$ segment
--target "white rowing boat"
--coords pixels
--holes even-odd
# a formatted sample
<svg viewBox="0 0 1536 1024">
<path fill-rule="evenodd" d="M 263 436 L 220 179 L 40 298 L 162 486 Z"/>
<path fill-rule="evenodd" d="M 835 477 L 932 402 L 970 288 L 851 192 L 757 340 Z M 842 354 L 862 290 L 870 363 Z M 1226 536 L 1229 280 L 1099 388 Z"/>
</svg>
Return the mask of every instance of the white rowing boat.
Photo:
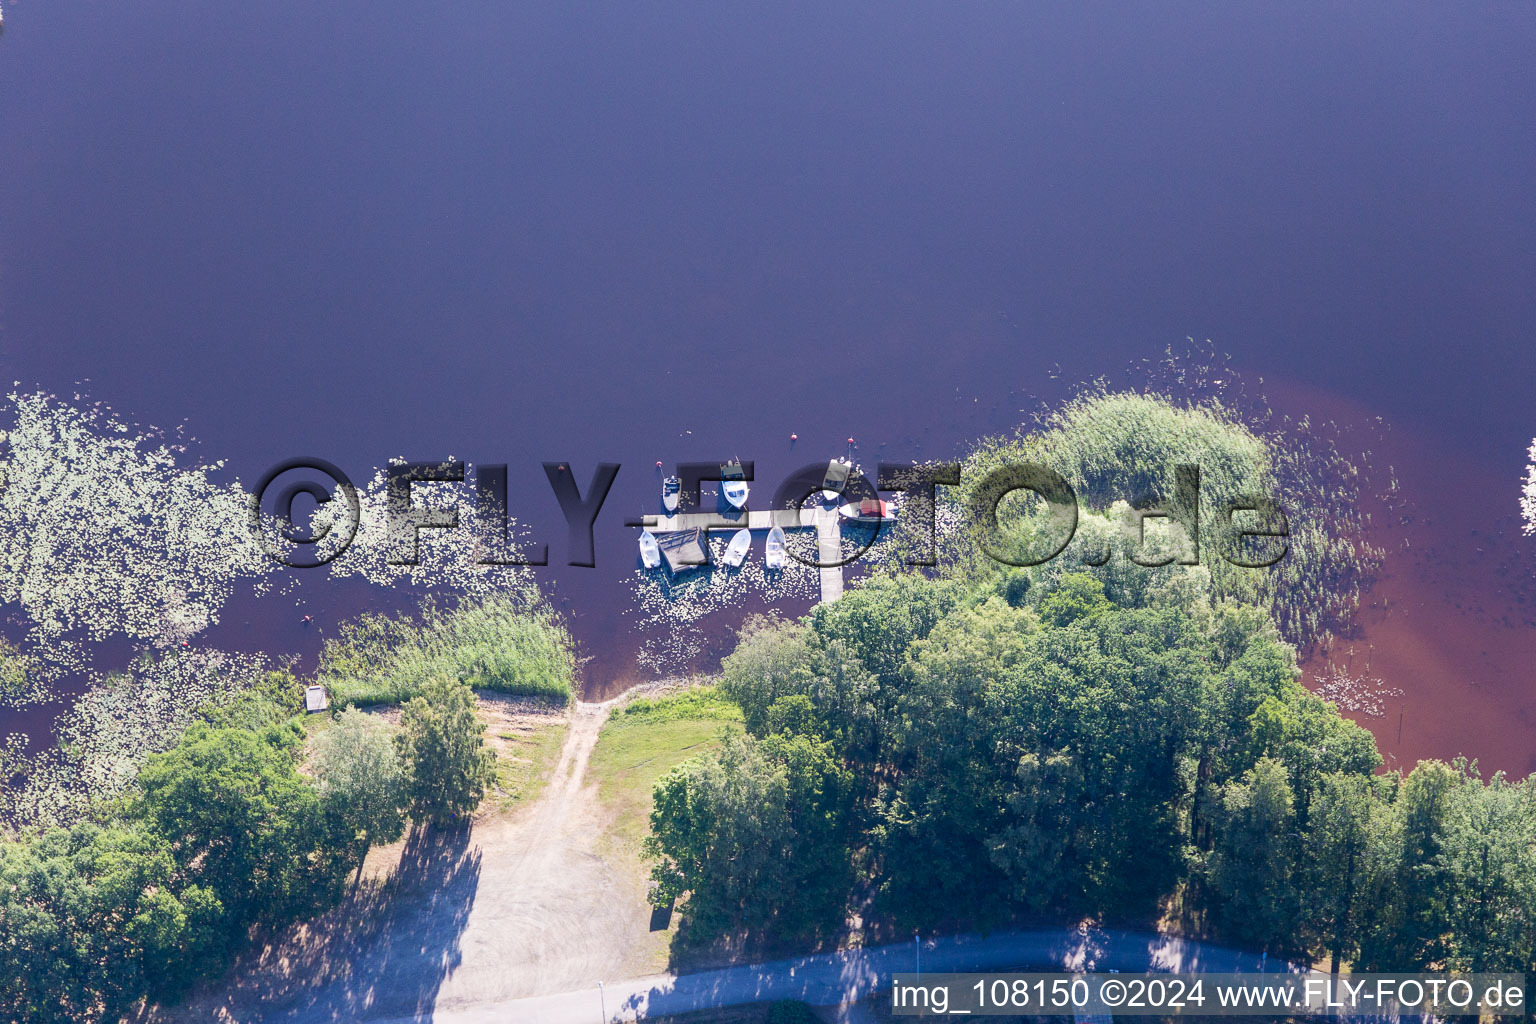
<svg viewBox="0 0 1536 1024">
<path fill-rule="evenodd" d="M 658 544 L 653 534 L 648 531 L 642 531 L 640 535 L 639 544 L 640 557 L 645 568 L 650 569 L 657 568 L 661 562 L 661 555 Z"/>
<path fill-rule="evenodd" d="M 768 533 L 765 552 L 765 566 L 770 569 L 778 569 L 783 568 L 786 562 L 786 537 L 783 528 L 776 524 Z"/>
<path fill-rule="evenodd" d="M 723 556 L 723 561 L 727 566 L 738 567 L 743 563 L 749 552 L 751 544 L 750 530 L 742 529 L 737 531 L 731 540 Z"/>
<path fill-rule="evenodd" d="M 828 468 L 822 484 L 822 499 L 824 503 L 830 504 L 836 502 L 845 488 L 852 469 L 851 461 L 844 459 L 831 459 L 828 464 Z"/>
</svg>

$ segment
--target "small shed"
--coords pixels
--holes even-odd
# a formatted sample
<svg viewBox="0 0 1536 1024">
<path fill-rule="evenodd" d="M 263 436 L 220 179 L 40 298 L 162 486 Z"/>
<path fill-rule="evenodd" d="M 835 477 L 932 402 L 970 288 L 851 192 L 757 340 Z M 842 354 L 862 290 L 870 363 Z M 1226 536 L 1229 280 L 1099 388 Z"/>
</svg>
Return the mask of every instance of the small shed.
<svg viewBox="0 0 1536 1024">
<path fill-rule="evenodd" d="M 323 685 L 308 685 L 305 690 L 305 708 L 308 713 L 316 713 L 328 710 L 328 696 Z"/>
<path fill-rule="evenodd" d="M 657 543 L 669 574 L 674 575 L 706 565 L 708 561 L 708 551 L 705 531 L 701 528 L 665 532 L 657 535 Z"/>
</svg>

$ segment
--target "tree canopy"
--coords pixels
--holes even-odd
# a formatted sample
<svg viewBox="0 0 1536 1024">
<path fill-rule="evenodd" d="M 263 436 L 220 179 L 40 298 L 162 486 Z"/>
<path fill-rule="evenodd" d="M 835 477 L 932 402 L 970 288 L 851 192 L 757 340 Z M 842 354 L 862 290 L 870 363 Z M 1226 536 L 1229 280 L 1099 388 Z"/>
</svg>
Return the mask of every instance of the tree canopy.
<svg viewBox="0 0 1536 1024">
<path fill-rule="evenodd" d="M 856 904 L 866 927 L 983 927 L 1021 916 L 1151 922 L 1178 915 L 1193 930 L 1285 955 L 1327 957 L 1375 969 L 1525 969 L 1536 949 L 1536 785 L 1479 778 L 1473 765 L 1426 762 L 1406 776 L 1383 774 L 1373 737 L 1300 684 L 1295 655 L 1264 610 L 1217 595 L 1200 568 L 1171 566 L 1147 586 L 1114 585 L 1083 572 L 973 576 L 877 575 L 799 621 L 750 620 L 722 668 L 721 691 L 741 706 L 746 734 L 660 780 L 652 822 L 657 900 L 680 899 L 697 937 L 823 935 Z"/>
<path fill-rule="evenodd" d="M 439 825 L 462 823 L 478 806 L 494 776 L 494 756 L 484 745 L 485 726 L 475 715 L 476 698 L 468 686 L 442 676 L 428 683 L 420 694 L 403 705 L 400 731 L 394 739 L 401 757 L 410 767 L 406 785 L 412 817 Z"/>
</svg>

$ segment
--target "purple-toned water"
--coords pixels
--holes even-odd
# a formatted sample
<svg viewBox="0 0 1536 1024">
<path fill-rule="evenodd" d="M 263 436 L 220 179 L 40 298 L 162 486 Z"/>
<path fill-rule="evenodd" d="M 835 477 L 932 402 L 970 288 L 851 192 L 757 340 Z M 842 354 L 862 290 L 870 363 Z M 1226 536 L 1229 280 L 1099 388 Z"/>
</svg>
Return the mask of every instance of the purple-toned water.
<svg viewBox="0 0 1536 1024">
<path fill-rule="evenodd" d="M 1187 337 L 1211 338 L 1246 378 L 1317 390 L 1441 444 L 1447 464 L 1475 468 L 1488 523 L 1514 509 L 1532 420 L 1536 309 L 1536 94 L 1529 86 L 1536 8 L 1133 4 L 553 4 L 426 7 L 395 2 L 86 5 L 74 0 L 18 0 L 0 39 L 0 368 L 23 387 L 87 393 L 146 423 L 185 427 L 244 481 L 290 455 L 319 454 L 362 478 L 391 456 L 509 463 L 513 511 L 563 561 L 565 526 L 538 463 L 570 460 L 582 485 L 599 460 L 624 464 L 598 526 L 598 568 L 543 571 L 582 648 L 587 691 L 602 694 L 639 676 L 629 606 L 635 542 L 621 520 L 656 505 L 656 462 L 753 458 L 765 492 L 789 469 L 855 448 L 864 464 L 954 455 L 969 438 L 1009 429 L 1070 382 L 1117 371 Z M 326 627 L 392 596 L 308 581 L 295 597 L 236 598 L 216 641 L 313 657 Z M 1529 629 L 1495 633 L 1523 677 L 1504 689 L 1509 733 L 1493 744 L 1481 728 L 1438 737 L 1415 754 L 1536 750 L 1519 715 L 1530 689 Z M 1438 502 L 1430 454 L 1410 451 L 1415 501 Z"/>
</svg>

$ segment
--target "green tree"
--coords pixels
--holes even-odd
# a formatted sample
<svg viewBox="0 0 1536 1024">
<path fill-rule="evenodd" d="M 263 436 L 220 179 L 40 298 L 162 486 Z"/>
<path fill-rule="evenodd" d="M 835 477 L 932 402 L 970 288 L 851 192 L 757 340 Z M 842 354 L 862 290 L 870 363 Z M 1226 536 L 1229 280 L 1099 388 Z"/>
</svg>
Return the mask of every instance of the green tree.
<svg viewBox="0 0 1536 1024">
<path fill-rule="evenodd" d="M 254 923 L 278 924 L 331 904 L 338 894 L 345 871 L 345 857 L 336 856 L 315 787 L 298 773 L 295 760 L 303 734 L 294 724 L 270 728 L 259 734 L 239 729 L 218 729 L 196 722 L 173 750 L 150 758 L 139 776 L 140 797 L 133 812 L 169 841 L 180 874 L 212 891 L 223 908 L 231 943 L 245 926 Z"/>
<path fill-rule="evenodd" d="M 1363 776 L 1335 773 L 1323 777 L 1311 803 L 1308 820 L 1302 834 L 1297 877 L 1308 930 L 1330 956 L 1330 974 L 1337 974 L 1342 959 L 1355 957 L 1371 898 L 1381 892 L 1371 881 L 1383 867 L 1377 836 L 1387 809 L 1377 797 L 1374 782 Z"/>
<path fill-rule="evenodd" d="M 1237 940 L 1288 953 L 1298 949 L 1299 900 L 1293 877 L 1296 850 L 1294 801 L 1285 765 L 1271 758 L 1264 758 L 1240 780 L 1224 787 L 1221 812 L 1216 827 L 1217 841 L 1210 860 L 1211 887 L 1220 898 L 1219 917 L 1224 932 Z"/>
<path fill-rule="evenodd" d="M 825 643 L 839 643 L 884 687 L 900 686 L 906 651 L 912 643 L 925 637 L 958 603 L 962 593 L 957 585 L 942 581 L 933 581 L 916 574 L 877 576 L 837 601 L 818 605 L 812 612 L 813 632 Z"/>
<path fill-rule="evenodd" d="M 1301 818 L 1305 821 L 1313 794 L 1319 791 L 1325 775 L 1340 773 L 1364 777 L 1371 775 L 1382 761 L 1369 731 L 1340 716 L 1332 705 L 1296 684 L 1287 688 L 1281 697 L 1267 696 L 1249 720 L 1250 752 L 1253 757 L 1273 757 L 1286 765 Z"/>
<path fill-rule="evenodd" d="M 1391 897 L 1375 905 L 1361 937 L 1360 967 L 1366 970 L 1389 971 L 1426 969 L 1445 960 L 1448 954 L 1445 938 L 1448 930 L 1446 900 L 1451 890 L 1450 869 L 1442 853 L 1451 822 L 1457 793 L 1463 782 L 1460 769 L 1439 760 L 1421 761 L 1397 787 L 1392 809 L 1394 840 L 1390 884 L 1386 887 Z"/>
<path fill-rule="evenodd" d="M 1513 787 L 1498 773 L 1485 785 L 1472 765 L 1458 764 L 1464 779 L 1455 794 L 1437 861 L 1450 885 L 1442 897 L 1447 931 L 1446 966 L 1456 971 L 1525 971 L 1532 965 L 1536 941 L 1536 824 L 1529 785 Z"/>
<path fill-rule="evenodd" d="M 727 736 L 718 757 L 697 759 L 679 766 L 657 783 L 647 851 L 658 860 L 653 872 L 653 900 L 660 906 L 684 897 L 683 908 L 700 937 L 712 937 L 743 928 L 788 937 L 814 936 L 840 927 L 850 882 L 847 837 L 843 832 L 848 775 L 832 761 L 827 747 L 803 737 L 772 737 L 761 741 L 738 733 Z"/>
<path fill-rule="evenodd" d="M 169 843 L 130 823 L 107 826 L 87 823 L 0 844 L 0 1018 L 38 1022 L 119 1021 L 144 994 L 171 996 L 217 963 L 221 907 L 209 890 L 181 879 Z"/>
<path fill-rule="evenodd" d="M 328 812 L 338 819 L 343 833 L 352 837 L 351 855 L 357 861 L 360 879 L 362 862 L 371 845 L 394 842 L 403 832 L 405 821 L 404 813 L 408 800 L 406 771 L 395 742 L 395 730 L 382 720 L 351 707 L 340 713 L 331 727 L 314 738 L 312 764 L 320 785 L 321 798 Z"/>
<path fill-rule="evenodd" d="M 1232 939 L 1301 954 L 1321 946 L 1341 956 L 1377 956 L 1396 913 L 1406 835 L 1391 781 L 1370 781 L 1381 761 L 1371 736 L 1300 685 L 1296 658 L 1266 611 L 1212 595 L 1188 568 L 1170 567 L 1162 580 L 1140 565 L 1114 584 L 1082 571 L 875 579 L 797 622 L 754 620 L 724 664 L 721 692 L 741 705 L 751 745 L 692 763 L 657 787 L 658 894 L 680 898 L 713 929 L 782 930 L 791 919 L 766 892 L 807 887 L 773 858 L 860 865 L 877 887 L 867 920 L 904 925 L 959 927 L 1000 923 L 1022 912 L 1125 920 L 1164 912 L 1170 896 Z M 839 853 L 797 854 L 806 809 L 769 749 L 793 741 L 817 750 L 851 782 L 838 830 Z M 1416 862 L 1449 878 L 1438 841 Z M 1439 910 L 1413 925 L 1425 938 L 1445 935 Z"/>
<path fill-rule="evenodd" d="M 398 752 L 408 771 L 407 791 L 413 819 L 444 826 L 467 819 L 479 805 L 494 776 L 494 755 L 484 744 L 485 725 L 476 717 L 476 696 L 468 686 L 448 677 L 439 677 L 426 684 L 420 695 L 411 699 L 403 707 L 399 734 L 395 738 Z"/>
<path fill-rule="evenodd" d="M 813 644 L 813 636 L 804 624 L 765 616 L 751 616 L 743 623 L 735 650 L 722 661 L 720 690 L 742 708 L 744 726 L 754 735 L 764 735 L 768 727 L 768 709 L 779 697 L 794 694 L 807 694 L 814 688 L 819 655 Z"/>
<path fill-rule="evenodd" d="M 1060 577 L 1056 587 L 1040 601 L 1039 616 L 1050 625 L 1063 626 L 1113 609 L 1114 605 L 1104 596 L 1104 585 L 1100 580 L 1086 573 L 1069 573 Z"/>
</svg>

